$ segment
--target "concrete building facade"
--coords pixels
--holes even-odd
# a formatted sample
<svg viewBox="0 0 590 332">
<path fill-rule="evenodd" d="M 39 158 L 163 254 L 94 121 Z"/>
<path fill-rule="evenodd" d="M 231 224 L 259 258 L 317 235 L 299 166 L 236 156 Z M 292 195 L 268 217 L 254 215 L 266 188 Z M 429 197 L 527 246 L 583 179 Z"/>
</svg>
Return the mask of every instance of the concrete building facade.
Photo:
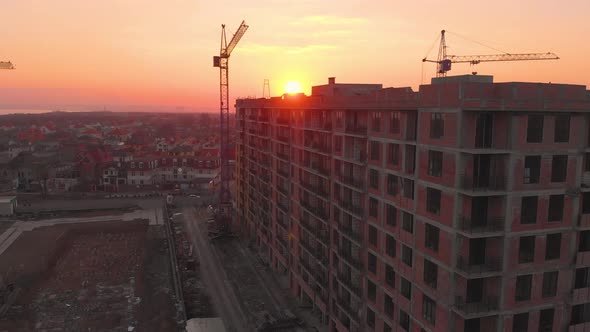
<svg viewBox="0 0 590 332">
<path fill-rule="evenodd" d="M 236 101 L 238 138 L 236 180 L 237 227 L 253 241 L 275 271 L 286 276 L 293 294 L 317 313 L 330 331 L 574 331 L 590 330 L 590 92 L 584 86 L 529 83 L 494 83 L 491 76 L 437 77 L 416 92 L 409 88 L 385 88 L 378 85 L 341 85 L 330 79 L 328 86 L 314 87 L 312 95 L 289 95 L 268 99 L 244 99 Z"/>
</svg>

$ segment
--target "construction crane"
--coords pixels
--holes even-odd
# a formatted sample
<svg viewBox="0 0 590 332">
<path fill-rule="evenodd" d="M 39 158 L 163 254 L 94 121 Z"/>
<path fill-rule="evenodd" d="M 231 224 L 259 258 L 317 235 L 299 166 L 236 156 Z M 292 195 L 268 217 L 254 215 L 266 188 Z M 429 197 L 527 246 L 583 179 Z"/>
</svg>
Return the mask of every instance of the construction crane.
<svg viewBox="0 0 590 332">
<path fill-rule="evenodd" d="M 232 175 L 231 168 L 229 162 L 229 147 L 230 117 L 228 63 L 231 53 L 245 33 L 248 27 L 243 20 L 238 29 L 228 44 L 225 29 L 225 24 L 222 24 L 221 43 L 220 55 L 213 57 L 214 67 L 220 67 L 220 174 L 218 206 L 216 210 L 215 219 L 217 226 L 216 236 L 219 237 L 229 234 L 233 215 L 231 198 L 230 183 Z"/>
<path fill-rule="evenodd" d="M 10 61 L 4 62 L 6 61 L 0 61 L 0 69 L 8 70 L 12 70 L 16 68 L 14 66 Z"/>
<path fill-rule="evenodd" d="M 451 55 L 447 55 L 447 47 L 445 37 L 445 30 L 442 30 L 441 32 L 438 56 L 437 60 L 433 60 L 425 58 L 422 59 L 423 62 L 430 62 L 437 63 L 437 68 L 436 77 L 442 77 L 446 76 L 447 72 L 451 70 L 452 63 L 468 63 L 472 65 L 476 65 L 482 62 L 509 61 L 538 60 L 556 60 L 560 58 L 555 54 L 550 52 L 544 53 L 527 53 L 513 54 L 509 53 L 485 55 L 465 55 L 467 56 Z"/>
</svg>

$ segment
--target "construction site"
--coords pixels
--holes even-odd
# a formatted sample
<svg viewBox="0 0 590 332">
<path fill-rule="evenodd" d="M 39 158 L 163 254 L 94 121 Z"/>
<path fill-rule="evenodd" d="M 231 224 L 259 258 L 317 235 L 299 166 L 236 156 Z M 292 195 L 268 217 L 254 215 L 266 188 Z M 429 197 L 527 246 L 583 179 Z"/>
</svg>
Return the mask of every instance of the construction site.
<svg viewBox="0 0 590 332">
<path fill-rule="evenodd" d="M 40 204 L 48 206 L 52 204 L 62 214 L 67 214 L 67 218 L 49 218 L 25 221 L 16 219 L 2 221 L 3 232 L 0 236 L 0 268 L 2 280 L 0 295 L 0 331 L 134 331 L 183 331 L 185 322 L 184 307 L 177 304 L 179 291 L 175 281 L 169 242 L 164 222 L 165 212 L 161 202 L 145 201 L 139 205 L 129 202 L 97 201 L 84 203 L 96 205 L 92 211 L 76 210 L 64 211 L 62 206 L 72 202 L 57 201 Z M 46 207 L 42 211 L 20 211 L 30 217 L 49 213 L 50 209 Z"/>
</svg>

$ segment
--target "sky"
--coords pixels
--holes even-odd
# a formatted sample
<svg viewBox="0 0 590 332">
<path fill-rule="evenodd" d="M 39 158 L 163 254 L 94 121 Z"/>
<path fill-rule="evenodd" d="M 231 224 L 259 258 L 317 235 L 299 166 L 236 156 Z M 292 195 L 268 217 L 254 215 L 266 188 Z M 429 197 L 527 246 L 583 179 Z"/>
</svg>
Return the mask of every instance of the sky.
<svg viewBox="0 0 590 332">
<path fill-rule="evenodd" d="M 432 59 L 437 57 L 438 44 L 434 44 L 442 28 L 447 30 L 448 53 L 460 55 L 499 53 L 472 40 L 509 53 L 553 52 L 561 57 L 559 61 L 542 61 L 483 63 L 474 68 L 467 65 L 455 65 L 451 74 L 477 73 L 494 75 L 496 81 L 530 81 L 590 85 L 590 46 L 585 35 L 590 29 L 590 0 L 569 0 L 562 3 L 545 0 L 451 0 L 444 2 L 437 0 L 400 1 L 396 0 L 264 0 L 210 1 L 188 0 L 111 0 L 91 1 L 69 0 L 2 0 L 0 61 L 12 61 L 17 69 L 0 71 L 0 108 L 66 108 L 78 105 L 116 110 L 132 104 L 139 108 L 161 107 L 179 110 L 198 110 L 215 111 L 219 106 L 219 69 L 212 66 L 212 56 L 219 54 L 221 25 L 225 22 L 230 38 L 243 19 L 250 27 L 230 57 L 230 97 L 262 97 L 264 79 L 269 79 L 271 95 L 281 95 L 289 81 L 298 81 L 308 95 L 312 85 L 327 84 L 327 77 L 334 76 L 340 83 L 380 83 L 387 87 L 410 86 L 416 90 L 421 83 L 428 84 L 435 71 L 435 64 L 422 64 L 421 59 L 428 54 Z"/>
</svg>

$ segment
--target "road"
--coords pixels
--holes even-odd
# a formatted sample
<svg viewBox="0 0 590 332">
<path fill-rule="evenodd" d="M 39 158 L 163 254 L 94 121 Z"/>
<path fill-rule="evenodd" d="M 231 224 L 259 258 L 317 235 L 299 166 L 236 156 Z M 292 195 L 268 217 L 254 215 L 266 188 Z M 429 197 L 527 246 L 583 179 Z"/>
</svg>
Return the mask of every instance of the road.
<svg viewBox="0 0 590 332">
<path fill-rule="evenodd" d="M 207 226 L 206 222 L 207 218 L 205 209 L 197 209 L 193 207 L 189 200 L 179 200 L 176 204 L 180 207 L 182 215 L 176 217 L 184 219 L 187 237 L 191 239 L 194 248 L 199 256 L 201 274 L 204 284 L 208 286 L 210 295 L 217 312 L 222 319 L 228 331 L 253 331 L 253 328 L 248 326 L 246 317 L 241 309 L 240 304 L 234 292 L 230 282 L 223 268 L 209 244 Z"/>
</svg>

